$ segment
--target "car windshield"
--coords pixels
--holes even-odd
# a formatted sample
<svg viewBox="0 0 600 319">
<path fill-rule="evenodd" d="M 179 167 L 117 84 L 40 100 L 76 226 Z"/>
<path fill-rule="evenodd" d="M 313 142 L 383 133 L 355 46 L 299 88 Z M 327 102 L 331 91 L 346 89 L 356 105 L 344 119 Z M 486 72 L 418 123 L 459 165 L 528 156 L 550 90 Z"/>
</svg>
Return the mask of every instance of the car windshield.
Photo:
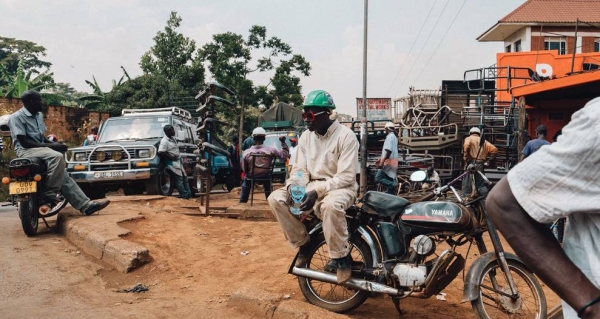
<svg viewBox="0 0 600 319">
<path fill-rule="evenodd" d="M 168 124 L 168 117 L 149 117 L 145 118 L 139 117 L 120 117 L 122 118 L 107 121 L 103 126 L 98 141 L 99 143 L 112 141 L 138 139 L 153 138 L 164 137 L 163 127 Z"/>
<path fill-rule="evenodd" d="M 275 135 L 267 135 L 265 139 L 264 145 L 271 146 L 278 148 L 281 148 L 281 142 L 279 141 L 279 137 L 282 136 L 286 136 L 286 144 L 287 142 L 288 146 L 291 146 L 290 137 L 291 136 L 283 135 L 277 135 L 273 134 Z"/>
</svg>

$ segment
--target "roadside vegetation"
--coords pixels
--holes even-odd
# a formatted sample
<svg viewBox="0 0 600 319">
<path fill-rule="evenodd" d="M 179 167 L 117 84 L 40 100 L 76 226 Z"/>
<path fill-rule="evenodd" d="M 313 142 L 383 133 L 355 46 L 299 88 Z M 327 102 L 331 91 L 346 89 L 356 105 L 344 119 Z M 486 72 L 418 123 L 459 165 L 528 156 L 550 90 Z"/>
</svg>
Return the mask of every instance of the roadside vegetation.
<svg viewBox="0 0 600 319">
<path fill-rule="evenodd" d="M 122 66 L 110 88 L 101 87 L 93 73 L 86 79 L 82 79 L 90 88 L 92 93 L 79 92 L 68 83 L 55 83 L 52 62 L 46 60 L 46 48 L 39 44 L 24 40 L 0 37 L 0 97 L 18 98 L 27 88 L 41 91 L 47 104 L 85 108 L 96 111 L 107 112 L 114 116 L 120 115 L 123 108 L 154 108 L 176 106 L 190 111 L 194 115 L 199 103 L 193 98 L 206 85 L 207 79 L 219 82 L 237 92 L 236 99 L 237 108 L 217 106 L 218 118 L 232 124 L 216 134 L 228 140 L 232 133 L 241 130 L 240 134 L 247 136 L 256 125 L 260 106 L 267 108 L 279 102 L 291 103 L 297 106 L 302 103 L 300 76 L 310 76 L 311 65 L 302 55 L 294 53 L 291 47 L 277 36 L 268 36 L 266 27 L 255 25 L 250 27 L 246 35 L 229 32 L 214 35 L 209 43 L 200 44 L 179 32 L 182 22 L 181 17 L 173 10 L 168 18 L 165 27 L 156 34 L 153 45 L 140 58 L 139 64 L 144 74 L 132 78 Z M 260 82 L 251 79 L 258 73 L 268 74 L 268 79 Z"/>
</svg>

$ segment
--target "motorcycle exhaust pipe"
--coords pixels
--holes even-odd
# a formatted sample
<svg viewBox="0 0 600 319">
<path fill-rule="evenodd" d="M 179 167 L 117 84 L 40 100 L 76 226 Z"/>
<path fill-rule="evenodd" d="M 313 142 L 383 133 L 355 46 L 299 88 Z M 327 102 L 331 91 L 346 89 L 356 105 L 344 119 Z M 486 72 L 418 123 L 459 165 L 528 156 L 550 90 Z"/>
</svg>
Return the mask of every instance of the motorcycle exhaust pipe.
<svg viewBox="0 0 600 319">
<path fill-rule="evenodd" d="M 348 281 L 339 285 L 359 290 L 368 291 L 396 296 L 400 295 L 404 295 L 404 292 L 400 292 L 399 290 L 389 286 L 375 282 L 362 279 L 350 278 Z M 333 284 L 337 284 L 337 278 L 335 274 L 304 268 L 294 267 L 292 270 L 292 274 L 301 277 L 311 278 L 316 280 Z"/>
<path fill-rule="evenodd" d="M 38 211 L 41 216 L 46 216 L 51 210 L 51 209 L 48 205 L 44 204 L 39 207 Z"/>
</svg>

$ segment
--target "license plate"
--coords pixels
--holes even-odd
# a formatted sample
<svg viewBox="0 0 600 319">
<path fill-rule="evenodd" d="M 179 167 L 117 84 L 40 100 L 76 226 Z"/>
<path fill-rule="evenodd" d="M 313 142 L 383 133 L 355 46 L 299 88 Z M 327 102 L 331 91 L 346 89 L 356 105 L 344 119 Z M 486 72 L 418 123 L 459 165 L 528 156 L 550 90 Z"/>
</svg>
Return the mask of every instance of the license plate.
<svg viewBox="0 0 600 319">
<path fill-rule="evenodd" d="M 109 178 L 115 178 L 124 177 L 124 172 L 120 171 L 104 171 L 102 172 L 94 172 L 94 178 L 104 179 Z"/>
<path fill-rule="evenodd" d="M 37 190 L 37 184 L 34 180 L 29 182 L 13 182 L 9 184 L 9 193 L 10 195 L 14 195 L 30 193 L 35 193 Z"/>
</svg>

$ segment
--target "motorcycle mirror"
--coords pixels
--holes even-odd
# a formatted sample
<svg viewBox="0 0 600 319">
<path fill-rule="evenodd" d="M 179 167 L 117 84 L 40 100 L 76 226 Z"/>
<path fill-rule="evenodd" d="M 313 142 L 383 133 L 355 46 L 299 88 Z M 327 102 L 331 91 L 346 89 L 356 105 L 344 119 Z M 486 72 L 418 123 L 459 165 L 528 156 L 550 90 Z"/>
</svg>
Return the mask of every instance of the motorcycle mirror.
<svg viewBox="0 0 600 319">
<path fill-rule="evenodd" d="M 410 177 L 410 180 L 414 182 L 420 182 L 425 180 L 427 176 L 425 171 L 420 170 L 412 173 Z"/>
</svg>

